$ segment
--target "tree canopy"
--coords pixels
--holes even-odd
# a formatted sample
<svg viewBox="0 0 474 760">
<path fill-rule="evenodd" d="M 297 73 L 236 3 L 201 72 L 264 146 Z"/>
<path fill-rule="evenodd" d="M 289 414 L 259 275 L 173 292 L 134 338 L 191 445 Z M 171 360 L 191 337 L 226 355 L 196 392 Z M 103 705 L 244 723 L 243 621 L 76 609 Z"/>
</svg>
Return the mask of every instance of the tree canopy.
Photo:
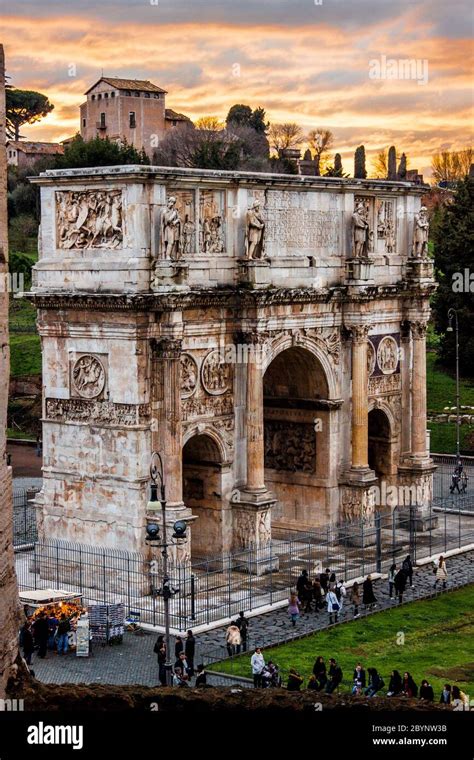
<svg viewBox="0 0 474 760">
<path fill-rule="evenodd" d="M 36 123 L 43 118 L 53 110 L 54 106 L 49 100 L 47 96 L 36 91 L 24 90 L 7 87 L 6 92 L 6 131 L 8 138 L 17 140 L 21 139 L 20 130 L 23 125 Z"/>
<path fill-rule="evenodd" d="M 474 181 L 466 178 L 459 183 L 452 202 L 438 209 L 439 216 L 433 229 L 434 258 L 439 287 L 434 300 L 433 307 L 436 330 L 442 335 L 438 349 L 439 362 L 448 367 L 455 368 L 455 335 L 451 332 L 445 332 L 448 322 L 447 313 L 450 307 L 458 311 L 460 354 L 460 369 L 462 375 L 474 377 L 474 332 L 472 328 L 474 321 L 474 273 L 472 273 L 472 252 L 474 248 Z"/>
<path fill-rule="evenodd" d="M 131 145 L 112 142 L 107 138 L 103 139 L 99 137 L 86 141 L 78 134 L 65 148 L 64 154 L 56 157 L 54 168 L 76 168 L 133 164 L 150 164 L 149 160 L 144 151 L 139 151 Z"/>
</svg>

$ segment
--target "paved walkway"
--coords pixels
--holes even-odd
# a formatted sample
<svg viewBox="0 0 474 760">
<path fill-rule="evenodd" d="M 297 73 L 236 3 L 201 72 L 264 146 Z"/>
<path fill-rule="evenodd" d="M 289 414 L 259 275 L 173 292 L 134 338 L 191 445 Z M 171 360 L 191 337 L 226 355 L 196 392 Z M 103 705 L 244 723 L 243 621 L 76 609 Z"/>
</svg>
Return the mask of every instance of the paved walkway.
<svg viewBox="0 0 474 760">
<path fill-rule="evenodd" d="M 123 644 L 110 647 L 95 646 L 90 658 L 78 658 L 72 653 L 62 657 L 49 652 L 44 661 L 34 655 L 32 666 L 38 679 L 47 683 L 91 683 L 136 684 L 154 686 L 158 684 L 158 671 L 156 657 L 153 652 L 155 634 L 137 635 L 126 632 Z M 328 616 L 325 610 L 301 615 L 294 630 L 291 625 L 285 608 L 269 612 L 251 619 L 249 648 L 256 643 L 266 647 L 308 633 L 328 627 Z M 198 635 L 196 663 L 202 660 L 206 663 L 226 657 L 225 640 L 225 627 Z M 455 588 L 474 581 L 474 551 L 446 560 L 449 577 L 448 588 Z M 433 592 L 434 575 L 429 565 L 415 570 L 413 589 L 408 588 L 403 603 L 430 596 Z M 388 598 L 388 587 L 384 578 L 374 583 L 375 594 L 378 601 L 378 610 L 391 608 L 395 603 Z M 347 603 L 340 616 L 341 621 L 352 619 L 352 607 Z M 362 616 L 366 614 L 361 608 Z"/>
</svg>

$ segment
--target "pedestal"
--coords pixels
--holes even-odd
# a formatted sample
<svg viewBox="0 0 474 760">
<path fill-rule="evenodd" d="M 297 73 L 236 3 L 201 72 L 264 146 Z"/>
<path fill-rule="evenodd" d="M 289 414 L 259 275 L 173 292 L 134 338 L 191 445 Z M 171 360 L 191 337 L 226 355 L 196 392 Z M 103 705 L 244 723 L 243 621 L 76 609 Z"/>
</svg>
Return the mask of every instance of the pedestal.
<svg viewBox="0 0 474 760">
<path fill-rule="evenodd" d="M 183 261 L 157 260 L 151 273 L 150 287 L 155 292 L 169 291 L 170 289 L 182 291 L 186 291 L 190 289 L 187 281 L 189 269 L 189 265 Z"/>
<path fill-rule="evenodd" d="M 406 280 L 419 284 L 432 283 L 434 282 L 434 262 L 430 259 L 420 259 L 412 258 L 407 261 L 406 268 Z"/>
<path fill-rule="evenodd" d="M 369 258 L 354 258 L 346 260 L 346 277 L 351 285 L 366 285 L 374 282 L 374 260 Z"/>
<path fill-rule="evenodd" d="M 270 270 L 271 268 L 270 261 L 266 259 L 241 259 L 238 263 L 238 278 L 240 283 L 254 289 L 266 288 L 270 286 Z"/>
<path fill-rule="evenodd" d="M 232 499 L 233 531 L 233 554 L 237 561 L 239 571 L 259 575 L 279 571 L 279 557 L 272 555 L 271 545 L 271 510 L 276 502 L 275 496 L 265 488 L 262 492 L 258 493 L 243 490 L 235 493 Z"/>
<path fill-rule="evenodd" d="M 433 473 L 437 468 L 429 458 L 420 461 L 413 457 L 404 459 L 404 464 L 400 465 L 398 469 L 399 475 L 400 505 L 397 509 L 398 524 L 408 530 L 411 520 L 416 531 L 422 532 L 435 529 L 438 525 L 438 516 L 434 515 L 431 507 L 433 495 Z"/>
</svg>

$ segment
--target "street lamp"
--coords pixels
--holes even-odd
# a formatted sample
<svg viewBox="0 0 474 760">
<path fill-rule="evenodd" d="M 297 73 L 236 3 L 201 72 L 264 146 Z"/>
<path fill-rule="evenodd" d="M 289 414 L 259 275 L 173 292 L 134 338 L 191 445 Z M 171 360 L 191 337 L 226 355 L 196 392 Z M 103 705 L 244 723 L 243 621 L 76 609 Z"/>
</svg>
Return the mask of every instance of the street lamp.
<svg viewBox="0 0 474 760">
<path fill-rule="evenodd" d="M 167 537 L 166 512 L 166 494 L 163 470 L 163 462 L 161 456 L 158 452 L 153 452 L 150 465 L 150 477 L 151 481 L 150 494 L 150 500 L 147 505 L 147 512 L 157 513 L 161 509 L 162 529 L 162 538 L 160 542 L 160 526 L 156 523 L 148 523 L 146 530 L 146 540 L 154 545 L 162 548 L 163 566 L 163 579 L 161 593 L 164 602 L 166 659 L 165 664 L 166 684 L 171 687 L 172 679 L 172 665 L 170 657 L 170 627 L 169 604 L 170 598 L 180 591 L 171 586 L 168 574 L 168 549 L 169 545 Z M 174 524 L 172 537 L 177 542 L 183 542 L 187 539 L 186 532 L 186 521 L 180 520 Z"/>
<path fill-rule="evenodd" d="M 457 411 L 456 418 L 456 455 L 457 465 L 460 465 L 460 402 L 459 369 L 459 341 L 458 318 L 458 313 L 454 308 L 450 308 L 447 315 L 448 315 L 449 322 L 446 332 L 453 332 L 453 328 L 452 324 L 454 318 L 455 326 L 455 343 L 456 365 L 456 405 Z"/>
</svg>

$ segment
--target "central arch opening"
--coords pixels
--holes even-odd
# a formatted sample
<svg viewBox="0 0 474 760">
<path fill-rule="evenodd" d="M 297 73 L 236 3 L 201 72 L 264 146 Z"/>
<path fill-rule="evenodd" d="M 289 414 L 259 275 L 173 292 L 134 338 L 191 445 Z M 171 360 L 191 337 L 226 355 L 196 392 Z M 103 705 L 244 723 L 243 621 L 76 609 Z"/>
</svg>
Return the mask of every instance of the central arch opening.
<svg viewBox="0 0 474 760">
<path fill-rule="evenodd" d="M 183 498 L 186 505 L 191 508 L 192 512 L 198 519 L 193 522 L 192 531 L 192 554 L 194 559 L 216 555 L 222 552 L 223 546 L 223 522 L 221 472 L 222 459 L 218 445 L 211 437 L 205 434 L 197 434 L 188 440 L 183 448 Z"/>
<path fill-rule="evenodd" d="M 276 356 L 265 372 L 263 381 L 264 409 L 265 484 L 278 497 L 278 503 L 273 511 L 272 524 L 277 527 L 314 527 L 325 519 L 326 493 L 327 484 L 321 476 L 329 470 L 326 454 L 329 437 L 329 425 L 328 384 L 325 372 L 318 358 L 307 349 L 299 346 L 286 349 Z"/>
</svg>

